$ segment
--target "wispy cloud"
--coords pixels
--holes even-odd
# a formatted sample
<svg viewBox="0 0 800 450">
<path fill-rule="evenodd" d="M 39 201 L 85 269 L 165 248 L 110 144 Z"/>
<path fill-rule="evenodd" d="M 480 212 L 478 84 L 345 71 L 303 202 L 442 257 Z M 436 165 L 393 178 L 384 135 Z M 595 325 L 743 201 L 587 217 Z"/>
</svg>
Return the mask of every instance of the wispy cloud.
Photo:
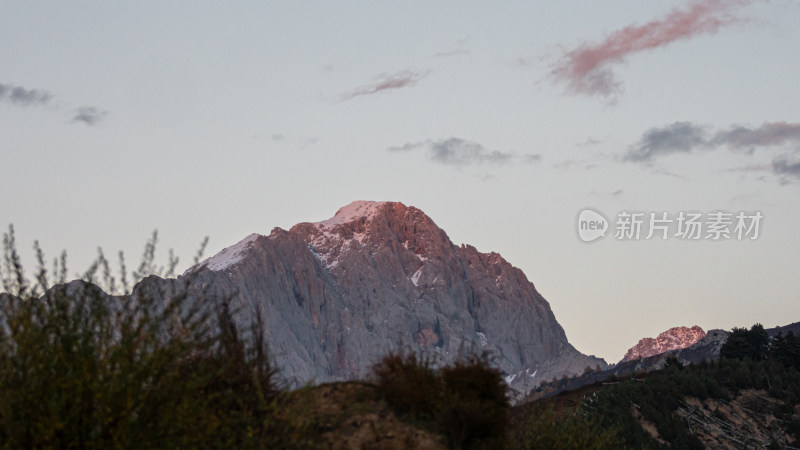
<svg viewBox="0 0 800 450">
<path fill-rule="evenodd" d="M 585 141 L 575 144 L 579 147 L 584 147 L 597 145 L 602 143 L 602 141 L 595 139 L 591 137 L 588 137 Z"/>
<path fill-rule="evenodd" d="M 429 144 L 429 156 L 432 160 L 441 164 L 449 165 L 462 166 L 473 164 L 490 163 L 508 163 L 513 155 L 495 150 L 489 150 L 479 143 L 453 137 L 445 140 L 436 141 Z"/>
<path fill-rule="evenodd" d="M 561 171 L 578 170 L 589 170 L 596 169 L 598 166 L 594 159 L 595 158 L 587 158 L 579 159 L 569 158 L 562 161 L 555 163 L 552 167 L 556 169 Z"/>
<path fill-rule="evenodd" d="M 523 162 L 530 163 L 537 163 L 541 161 L 543 157 L 539 154 L 526 154 L 521 157 Z"/>
<path fill-rule="evenodd" d="M 782 175 L 789 175 L 800 178 L 800 157 L 796 155 L 783 155 L 776 158 L 772 161 L 772 169 L 774 173 Z"/>
<path fill-rule="evenodd" d="M 11 84 L 4 84 L 0 83 L 0 103 L 7 102 L 17 106 L 23 107 L 48 104 L 54 97 L 50 92 L 40 89 L 31 89 Z M 71 111 L 71 123 L 82 123 L 89 126 L 94 126 L 101 122 L 107 116 L 108 112 L 91 106 L 83 106 Z M 53 109 L 62 110 L 58 105 Z"/>
<path fill-rule="evenodd" d="M 94 126 L 104 120 L 108 113 L 107 111 L 102 111 L 95 107 L 84 106 L 74 110 L 74 114 L 72 120 L 73 123 L 82 123 L 89 126 Z"/>
<path fill-rule="evenodd" d="M 541 161 L 541 156 L 536 154 L 519 155 L 511 152 L 503 152 L 496 150 L 491 150 L 479 143 L 455 137 L 450 138 L 406 143 L 402 145 L 389 147 L 386 151 L 395 152 L 409 152 L 424 149 L 428 158 L 432 161 L 439 164 L 457 167 L 461 167 L 473 165 L 490 164 L 501 165 L 515 162 L 528 163 L 535 163 Z"/>
<path fill-rule="evenodd" d="M 711 141 L 711 145 L 726 145 L 732 148 L 752 152 L 756 147 L 771 146 L 777 146 L 792 142 L 800 144 L 800 123 L 773 122 L 771 123 L 765 123 L 756 128 L 751 128 L 740 126 L 731 127 L 730 129 L 718 132 Z"/>
<path fill-rule="evenodd" d="M 21 86 L 17 86 L 10 84 L 0 84 L 0 101 L 8 101 L 13 104 L 18 106 L 41 105 L 48 103 L 52 99 L 52 95 L 46 91 L 35 89 L 28 89 Z"/>
<path fill-rule="evenodd" d="M 364 85 L 358 87 L 341 95 L 340 101 L 346 101 L 358 96 L 370 95 L 389 90 L 394 90 L 414 86 L 420 80 L 428 75 L 430 71 L 417 72 L 417 71 L 406 70 L 392 74 L 383 74 L 377 77 L 374 82 Z"/>
<path fill-rule="evenodd" d="M 387 151 L 394 152 L 405 152 L 417 149 L 423 147 L 429 141 L 425 141 L 421 142 L 409 142 L 402 145 L 396 146 L 387 147 Z"/>
<path fill-rule="evenodd" d="M 758 171 L 769 170 L 778 175 L 800 176 L 800 123 L 774 122 L 766 122 L 757 127 L 734 126 L 711 133 L 706 127 L 689 122 L 677 122 L 660 128 L 653 128 L 644 133 L 640 141 L 631 146 L 622 158 L 622 160 L 639 163 L 647 163 L 666 155 L 676 153 L 690 153 L 724 147 L 732 151 L 743 151 L 753 153 L 760 148 L 788 148 L 794 152 L 773 158 L 771 166 L 754 165 L 739 170 L 746 171 Z"/>
<path fill-rule="evenodd" d="M 445 50 L 440 52 L 436 52 L 435 56 L 440 57 L 455 56 L 460 55 L 469 54 L 468 44 L 469 40 L 467 38 L 463 38 L 458 40 Z"/>
<path fill-rule="evenodd" d="M 693 0 L 682 8 L 674 9 L 665 16 L 642 25 L 631 25 L 613 32 L 600 43 L 583 43 L 572 50 L 566 50 L 550 73 L 556 81 L 566 83 L 568 92 L 573 94 L 594 95 L 612 99 L 622 92 L 622 83 L 613 70 L 615 66 L 624 62 L 629 55 L 666 46 L 676 41 L 689 39 L 697 36 L 716 33 L 722 28 L 740 20 L 733 14 L 736 9 L 756 0 Z"/>
<path fill-rule="evenodd" d="M 642 162 L 649 161 L 657 157 L 674 153 L 687 153 L 707 145 L 707 132 L 704 127 L 688 122 L 676 122 L 661 128 L 653 128 L 644 133 L 639 142 L 630 148 L 624 158 L 629 161 Z"/>
</svg>

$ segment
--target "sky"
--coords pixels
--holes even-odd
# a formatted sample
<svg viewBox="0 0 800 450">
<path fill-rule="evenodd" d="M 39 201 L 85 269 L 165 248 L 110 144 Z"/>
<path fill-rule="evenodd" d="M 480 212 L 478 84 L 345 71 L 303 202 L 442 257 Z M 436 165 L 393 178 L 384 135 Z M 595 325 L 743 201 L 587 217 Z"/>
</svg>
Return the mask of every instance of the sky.
<svg viewBox="0 0 800 450">
<path fill-rule="evenodd" d="M 108 256 L 122 250 L 135 262 L 152 230 L 159 230 L 158 258 L 166 262 L 166 249 L 174 248 L 185 271 L 204 236 L 209 236 L 208 256 L 252 234 L 328 218 L 353 200 L 393 200 L 423 209 L 457 244 L 468 243 L 485 252 L 496 251 L 523 271 L 548 301 L 571 342 L 581 351 L 615 362 L 640 339 L 679 325 L 727 329 L 759 322 L 769 327 L 800 321 L 800 237 L 800 109 L 800 3 L 790 0 L 594 1 L 280 2 L 267 1 L 215 2 L 43 2 L 3 2 L 0 31 L 0 225 L 14 224 L 20 249 L 31 268 L 35 239 L 51 258 L 65 248 L 72 273 L 83 272 L 101 246 Z M 690 239 L 678 237 L 677 216 L 694 211 L 708 228 L 713 213 L 761 215 L 756 235 Z M 667 239 L 646 238 L 648 221 L 640 238 L 617 239 L 622 216 L 634 212 L 673 220 Z M 608 220 L 606 236 L 587 244 L 578 234 L 578 216 L 587 207 Z"/>
</svg>

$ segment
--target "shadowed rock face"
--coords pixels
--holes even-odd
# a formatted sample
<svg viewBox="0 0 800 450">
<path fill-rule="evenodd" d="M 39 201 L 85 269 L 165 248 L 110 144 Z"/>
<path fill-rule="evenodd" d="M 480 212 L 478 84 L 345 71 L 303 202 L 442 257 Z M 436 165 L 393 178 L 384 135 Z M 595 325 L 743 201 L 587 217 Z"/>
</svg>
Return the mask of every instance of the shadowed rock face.
<svg viewBox="0 0 800 450">
<path fill-rule="evenodd" d="M 205 284 L 218 294 L 237 293 L 233 303 L 239 307 L 238 319 L 248 323 L 254 314 L 261 314 L 273 356 L 285 375 L 299 383 L 363 378 L 384 353 L 404 347 L 429 355 L 438 364 L 452 362 L 461 352 L 477 349 L 491 350 L 497 366 L 507 374 L 507 382 L 518 391 L 526 391 L 544 379 L 581 373 L 586 366 L 606 368 L 604 360 L 582 354 L 570 345 L 548 304 L 522 272 L 495 253 L 482 253 L 467 245 L 455 246 L 444 231 L 419 209 L 392 202 L 355 202 L 339 210 L 333 218 L 322 222 L 297 224 L 288 231 L 276 227 L 269 236 L 252 235 L 187 271 L 196 286 Z"/>
</svg>

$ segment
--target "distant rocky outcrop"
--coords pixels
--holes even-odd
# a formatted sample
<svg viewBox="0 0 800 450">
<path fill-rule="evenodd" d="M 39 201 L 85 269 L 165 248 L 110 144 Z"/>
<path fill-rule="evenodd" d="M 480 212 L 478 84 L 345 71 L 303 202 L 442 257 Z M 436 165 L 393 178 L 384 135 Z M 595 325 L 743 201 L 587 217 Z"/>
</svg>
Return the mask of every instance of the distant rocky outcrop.
<svg viewBox="0 0 800 450">
<path fill-rule="evenodd" d="M 623 358 L 622 362 L 637 360 L 661 354 L 668 351 L 684 349 L 691 346 L 707 335 L 703 329 L 698 326 L 694 326 L 690 328 L 681 326 L 672 328 L 659 334 L 655 339 L 649 337 L 641 339 L 636 345 L 628 350 Z"/>
<path fill-rule="evenodd" d="M 524 401 L 533 401 L 554 396 L 566 391 L 571 391 L 589 385 L 606 381 L 659 370 L 663 369 L 670 358 L 676 358 L 682 365 L 698 364 L 704 361 L 711 361 L 719 359 L 721 349 L 727 340 L 730 333 L 719 329 L 708 330 L 703 337 L 688 347 L 674 350 L 668 350 L 662 353 L 637 359 L 624 360 L 603 370 L 588 371 L 577 377 L 558 380 L 538 386 Z"/>
<path fill-rule="evenodd" d="M 266 327 L 267 339 L 275 360 L 284 375 L 298 383 L 364 379 L 373 364 L 388 352 L 403 348 L 428 355 L 437 364 L 451 363 L 461 354 L 473 350 L 490 350 L 498 367 L 507 374 L 506 382 L 521 394 L 544 380 L 581 373 L 587 367 L 608 367 L 602 359 L 580 353 L 570 343 L 546 301 L 523 273 L 496 253 L 483 253 L 468 245 L 455 246 L 444 231 L 419 209 L 395 202 L 355 202 L 340 209 L 332 219 L 314 223 L 299 223 L 287 231 L 276 227 L 268 236 L 254 234 L 192 268 L 178 279 L 192 278 L 190 285 L 196 294 L 204 286 L 206 295 L 231 295 L 243 324 L 259 313 Z"/>
<path fill-rule="evenodd" d="M 767 329 L 766 330 L 769 336 L 774 338 L 779 334 L 786 335 L 790 333 L 794 334 L 796 336 L 800 336 L 800 322 L 796 322 L 791 324 L 783 326 Z"/>
</svg>

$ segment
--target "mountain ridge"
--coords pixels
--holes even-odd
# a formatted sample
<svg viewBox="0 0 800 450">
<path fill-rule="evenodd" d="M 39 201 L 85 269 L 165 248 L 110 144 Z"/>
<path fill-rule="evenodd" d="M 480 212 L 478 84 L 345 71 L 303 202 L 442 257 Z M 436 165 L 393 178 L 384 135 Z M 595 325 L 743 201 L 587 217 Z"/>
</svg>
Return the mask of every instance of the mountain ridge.
<svg viewBox="0 0 800 450">
<path fill-rule="evenodd" d="M 225 296 L 235 292 L 242 319 L 259 313 L 268 327 L 268 341 L 285 373 L 300 382 L 345 380 L 363 378 L 382 355 L 404 348 L 429 355 L 435 364 L 447 364 L 469 350 L 490 350 L 498 367 L 507 374 L 507 382 L 521 394 L 545 379 L 581 373 L 587 366 L 606 368 L 605 360 L 580 353 L 570 344 L 549 305 L 523 273 L 495 252 L 483 253 L 468 244 L 455 245 L 441 228 L 420 209 L 397 202 L 377 202 L 357 201 L 339 209 L 332 218 L 317 222 L 301 222 L 287 229 L 274 228 L 268 236 L 253 234 L 193 267 L 182 276 L 196 276 L 201 284 L 212 286 Z"/>
<path fill-rule="evenodd" d="M 678 350 L 690 347 L 700 340 L 705 337 L 706 333 L 701 327 L 695 325 L 691 327 L 680 326 L 671 328 L 661 333 L 655 338 L 645 337 L 627 351 L 621 362 L 643 359 L 670 351 L 674 350 Z"/>
</svg>

